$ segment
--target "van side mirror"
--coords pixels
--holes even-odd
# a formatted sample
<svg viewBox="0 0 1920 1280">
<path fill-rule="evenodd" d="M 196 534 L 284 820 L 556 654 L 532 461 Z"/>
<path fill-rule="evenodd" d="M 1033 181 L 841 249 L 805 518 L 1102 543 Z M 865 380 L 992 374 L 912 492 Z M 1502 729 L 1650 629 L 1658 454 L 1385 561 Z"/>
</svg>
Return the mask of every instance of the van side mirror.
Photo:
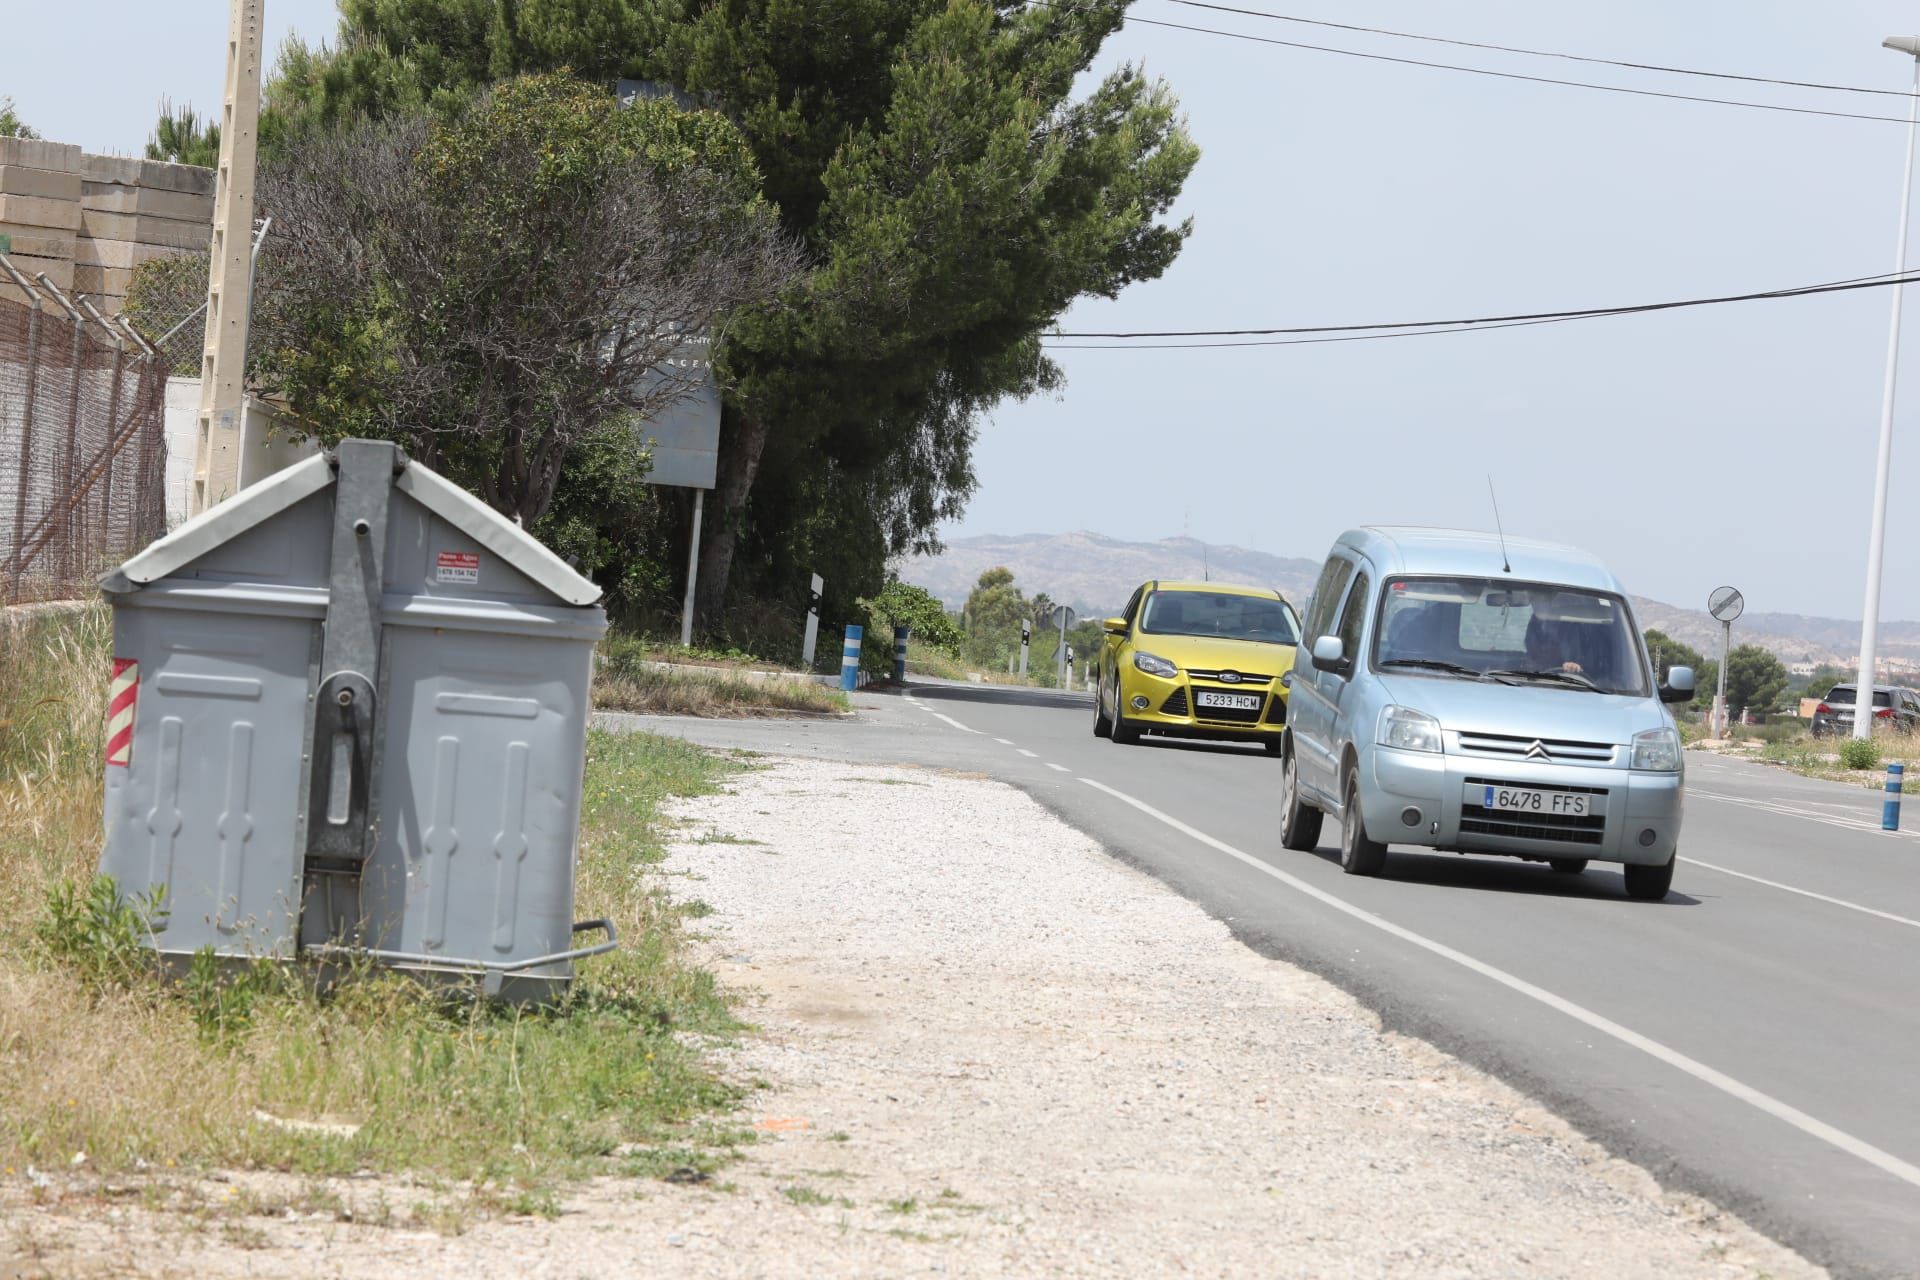
<svg viewBox="0 0 1920 1280">
<path fill-rule="evenodd" d="M 1332 672 L 1343 672 L 1348 667 L 1343 641 L 1336 635 L 1323 635 L 1315 640 L 1311 648 L 1312 665 L 1318 670 Z"/>
<path fill-rule="evenodd" d="M 1676 666 L 1669 670 L 1666 683 L 1660 690 L 1660 700 L 1664 703 L 1679 703 L 1691 701 L 1695 695 L 1696 683 L 1694 672 L 1690 667 Z"/>
<path fill-rule="evenodd" d="M 1102 626 L 1105 633 L 1109 635 L 1122 636 L 1126 634 L 1128 627 L 1126 619 L 1118 617 L 1112 617 L 1104 620 Z"/>
</svg>

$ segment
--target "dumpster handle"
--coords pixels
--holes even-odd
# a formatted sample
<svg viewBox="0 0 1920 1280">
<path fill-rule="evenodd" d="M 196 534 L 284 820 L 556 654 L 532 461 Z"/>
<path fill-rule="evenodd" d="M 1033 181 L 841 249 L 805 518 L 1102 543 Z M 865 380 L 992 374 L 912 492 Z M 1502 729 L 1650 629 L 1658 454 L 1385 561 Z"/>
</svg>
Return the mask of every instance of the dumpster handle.
<svg viewBox="0 0 1920 1280">
<path fill-rule="evenodd" d="M 506 973 L 599 955 L 614 950 L 619 944 L 617 932 L 610 919 L 602 918 L 574 923 L 571 932 L 575 934 L 597 930 L 606 932 L 606 940 L 591 946 L 515 961 L 466 960 L 442 955 L 356 948 L 337 944 L 324 944 L 306 948 L 308 953 L 323 956 L 363 957 L 378 960 L 427 966 L 434 968 L 472 971 L 477 969 L 492 973 Z"/>
</svg>

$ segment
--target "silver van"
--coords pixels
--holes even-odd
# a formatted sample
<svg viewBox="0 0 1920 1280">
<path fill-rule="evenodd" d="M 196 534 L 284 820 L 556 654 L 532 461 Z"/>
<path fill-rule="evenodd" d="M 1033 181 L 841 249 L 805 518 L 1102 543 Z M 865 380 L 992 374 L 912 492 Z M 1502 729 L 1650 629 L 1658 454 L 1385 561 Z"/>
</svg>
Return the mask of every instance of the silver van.
<svg viewBox="0 0 1920 1280">
<path fill-rule="evenodd" d="M 1341 821 L 1340 865 L 1351 875 L 1378 874 L 1390 843 L 1549 862 L 1555 871 L 1578 875 L 1593 860 L 1623 863 L 1628 896 L 1659 901 L 1670 889 L 1682 816 L 1684 769 L 1680 738 L 1665 704 L 1693 698 L 1694 672 L 1677 666 L 1659 687 L 1623 588 L 1597 559 L 1573 548 L 1465 531 L 1369 527 L 1347 531 L 1335 542 L 1309 603 L 1293 670 L 1283 754 L 1282 843 L 1291 850 L 1314 849 L 1325 813 Z"/>
</svg>

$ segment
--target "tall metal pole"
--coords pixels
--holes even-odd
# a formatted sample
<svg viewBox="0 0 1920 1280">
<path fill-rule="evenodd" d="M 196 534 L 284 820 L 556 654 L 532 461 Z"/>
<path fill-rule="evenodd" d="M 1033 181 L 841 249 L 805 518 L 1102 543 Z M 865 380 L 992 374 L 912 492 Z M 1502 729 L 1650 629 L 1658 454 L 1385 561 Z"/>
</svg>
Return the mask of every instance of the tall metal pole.
<svg viewBox="0 0 1920 1280">
<path fill-rule="evenodd" d="M 195 515 L 233 495 L 239 484 L 251 283 L 251 251 L 265 0 L 230 0 L 228 57 L 216 188 L 194 477 L 189 511 Z"/>
<path fill-rule="evenodd" d="M 1853 736 L 1867 739 L 1872 733 L 1878 617 L 1879 612 L 1901 322 L 1904 286 L 1896 283 L 1891 289 L 1891 315 L 1868 556 L 1860 651 L 1860 673 L 1857 682 Z M 1896 276 L 1905 274 L 1915 148 L 1916 122 L 1920 122 L 1920 48 L 1910 47 L 1911 37 L 1897 44 L 1890 40 L 1885 44 L 1914 56 L 1913 94 L 1911 98 L 1896 250 Z"/>
<path fill-rule="evenodd" d="M 1726 661 L 1734 652 L 1734 623 L 1722 622 L 1720 632 L 1720 687 L 1713 697 L 1713 717 L 1716 723 L 1712 726 L 1715 737 L 1726 737 L 1726 726 L 1734 722 L 1734 709 L 1726 703 Z"/>
<path fill-rule="evenodd" d="M 695 494 L 688 562 L 687 586 L 683 604 L 683 613 L 681 623 L 681 647 L 686 648 L 691 647 L 699 552 L 702 531 L 704 496 L 704 490 L 695 488 Z"/>
</svg>

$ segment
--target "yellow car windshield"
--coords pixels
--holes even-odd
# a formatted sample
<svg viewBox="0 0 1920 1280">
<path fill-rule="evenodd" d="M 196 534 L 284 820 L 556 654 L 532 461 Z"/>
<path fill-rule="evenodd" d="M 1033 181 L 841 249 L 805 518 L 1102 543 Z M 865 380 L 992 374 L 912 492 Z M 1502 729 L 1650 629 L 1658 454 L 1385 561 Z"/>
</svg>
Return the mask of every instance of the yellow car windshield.
<svg viewBox="0 0 1920 1280">
<path fill-rule="evenodd" d="M 1280 599 L 1223 592 L 1159 590 L 1150 594 L 1145 605 L 1139 629 L 1144 633 L 1222 638 L 1288 645 L 1297 644 L 1298 635 L 1290 608 Z"/>
</svg>

